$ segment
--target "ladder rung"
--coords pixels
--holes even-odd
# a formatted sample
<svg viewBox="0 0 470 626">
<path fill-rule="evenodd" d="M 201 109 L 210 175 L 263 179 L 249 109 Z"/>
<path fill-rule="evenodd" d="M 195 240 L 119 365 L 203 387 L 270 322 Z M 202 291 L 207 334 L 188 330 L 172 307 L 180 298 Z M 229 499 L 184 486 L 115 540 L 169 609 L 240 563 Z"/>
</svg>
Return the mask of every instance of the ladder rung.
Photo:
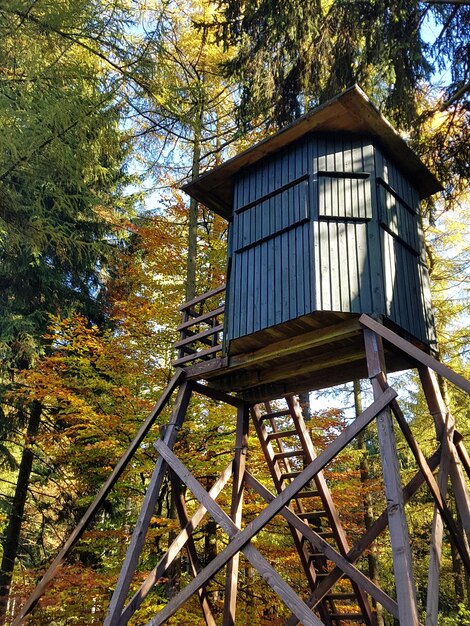
<svg viewBox="0 0 470 626">
<path fill-rule="evenodd" d="M 319 496 L 319 492 L 317 491 L 304 491 L 306 492 L 301 492 L 296 495 L 295 497 L 296 499 L 303 498 L 314 498 Z"/>
<path fill-rule="evenodd" d="M 318 511 L 316 511 L 299 513 L 298 515 L 301 519 L 308 520 L 316 519 L 324 517 L 328 517 L 326 511 L 322 510 Z"/>
<path fill-rule="evenodd" d="M 326 538 L 333 538 L 334 536 L 333 532 L 329 531 L 320 531 L 322 532 L 317 532 L 318 535 L 325 539 Z"/>
<path fill-rule="evenodd" d="M 295 472 L 289 472 L 282 474 L 281 473 L 280 480 L 286 480 L 291 478 L 295 478 L 301 474 L 303 472 L 297 471 L 293 471 Z"/>
<path fill-rule="evenodd" d="M 325 599 L 336 600 L 355 600 L 357 599 L 355 594 L 353 593 L 331 593 L 333 594 L 328 594 Z"/>
<path fill-rule="evenodd" d="M 260 416 L 260 421 L 264 421 L 270 419 L 274 419 L 285 416 L 290 415 L 290 409 L 285 409 L 287 410 L 283 410 L 275 412 L 265 414 Z"/>
<path fill-rule="evenodd" d="M 305 453 L 301 450 L 292 450 L 287 452 L 277 453 L 273 456 L 275 461 L 282 459 L 288 458 L 305 456 Z"/>
<path fill-rule="evenodd" d="M 273 433 L 270 433 L 267 437 L 267 441 L 275 440 L 276 439 L 280 439 L 284 437 L 289 437 L 293 436 L 298 435 L 297 431 L 295 430 L 284 430 L 286 431 L 281 431 Z"/>
</svg>

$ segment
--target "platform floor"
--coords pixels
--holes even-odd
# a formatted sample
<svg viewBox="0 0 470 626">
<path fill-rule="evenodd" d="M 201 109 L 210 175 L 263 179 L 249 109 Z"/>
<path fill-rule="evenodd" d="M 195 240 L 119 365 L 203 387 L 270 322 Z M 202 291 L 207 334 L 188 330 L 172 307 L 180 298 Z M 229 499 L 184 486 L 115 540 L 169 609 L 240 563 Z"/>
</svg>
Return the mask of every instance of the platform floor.
<svg viewBox="0 0 470 626">
<path fill-rule="evenodd" d="M 187 377 L 193 379 L 205 379 L 212 387 L 236 394 L 250 402 L 265 400 L 309 390 L 315 390 L 329 387 L 367 376 L 362 326 L 359 321 L 359 315 L 320 312 L 238 339 L 230 344 L 226 355 L 186 367 Z M 387 369 L 391 372 L 413 368 L 415 364 L 411 358 L 398 351 L 385 341 L 384 345 Z M 429 348 L 406 335 L 408 340 L 428 353 Z"/>
</svg>

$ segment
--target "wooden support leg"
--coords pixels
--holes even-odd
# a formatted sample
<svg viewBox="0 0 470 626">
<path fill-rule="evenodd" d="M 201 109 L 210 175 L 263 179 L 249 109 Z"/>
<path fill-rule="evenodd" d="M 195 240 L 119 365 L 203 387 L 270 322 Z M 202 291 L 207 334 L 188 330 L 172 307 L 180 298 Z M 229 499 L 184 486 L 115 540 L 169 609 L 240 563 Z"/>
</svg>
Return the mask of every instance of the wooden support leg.
<svg viewBox="0 0 470 626">
<path fill-rule="evenodd" d="M 175 503 L 178 515 L 182 528 L 187 527 L 189 520 L 183 491 L 181 487 L 181 482 L 177 477 L 173 471 L 170 471 L 170 475 L 172 487 L 174 493 Z M 201 587 L 198 591 L 199 598 L 205 622 L 207 626 L 216 626 L 216 622 L 213 616 L 209 598 L 205 587 Z M 193 576 L 197 575 L 201 568 L 194 541 L 192 534 L 188 538 L 186 545 L 189 561 Z"/>
<path fill-rule="evenodd" d="M 439 587 L 443 532 L 444 523 L 441 514 L 436 504 L 434 511 L 431 531 L 430 552 L 428 574 L 426 609 L 426 626 L 437 626 L 439 603 Z M 439 491 L 444 502 L 446 498 L 450 467 L 450 453 L 447 441 L 447 437 L 444 435 L 441 442 L 442 458 L 437 480 Z"/>
<path fill-rule="evenodd" d="M 463 438 L 461 434 L 454 430 L 454 435 L 453 442 L 455 446 L 461 463 L 466 473 L 468 478 L 470 479 L 470 456 L 463 443 Z"/>
<path fill-rule="evenodd" d="M 462 465 L 460 461 L 459 454 L 453 442 L 453 437 L 449 435 L 449 439 L 448 443 L 450 455 L 450 472 L 451 480 L 455 496 L 455 500 L 466 536 L 467 545 L 470 545 L 470 495 L 468 490 Z M 429 409 L 434 419 L 438 438 L 441 438 L 447 423 L 449 428 L 453 428 L 453 423 L 443 399 L 434 373 L 426 367 L 420 367 L 419 372 Z"/>
<path fill-rule="evenodd" d="M 159 457 L 155 466 L 134 531 L 121 571 L 116 587 L 113 594 L 108 612 L 104 622 L 104 626 L 116 626 L 119 622 L 122 610 L 124 606 L 145 539 L 149 525 L 159 493 L 166 469 L 166 464 L 163 458 Z M 167 447 L 173 447 L 179 430 L 183 422 L 190 399 L 192 391 L 189 383 L 185 383 L 180 387 L 172 414 L 170 422 L 167 426 L 163 439 Z"/>
<path fill-rule="evenodd" d="M 249 405 L 245 404 L 237 409 L 236 447 L 235 451 L 232 496 L 231 513 L 231 517 L 237 528 L 241 528 L 244 483 L 243 480 L 245 470 L 249 419 Z M 240 553 L 238 551 L 227 565 L 223 626 L 234 626 L 235 622 L 237 591 L 238 575 Z"/>
<path fill-rule="evenodd" d="M 122 613 L 118 626 L 125 626 L 133 615 L 138 609 L 153 587 L 164 574 L 186 543 L 191 535 L 202 520 L 207 511 L 204 505 L 200 505 L 192 517 L 175 539 L 165 555 L 161 559 L 135 594 Z M 230 463 L 209 491 L 209 496 L 215 500 L 226 484 L 232 475 L 232 470 L 233 462 Z"/>
<path fill-rule="evenodd" d="M 386 508 L 362 537 L 346 555 L 349 562 L 353 563 L 357 561 L 377 538 L 386 528 L 388 524 L 388 512 Z M 320 584 L 315 591 L 308 599 L 306 603 L 312 608 L 316 607 L 343 575 L 343 572 L 337 565 Z M 425 481 L 424 476 L 422 472 L 418 472 L 403 489 L 404 501 L 408 502 L 419 489 Z M 434 471 L 439 464 L 440 456 L 440 449 L 427 461 L 431 471 Z M 284 626 L 298 626 L 299 623 L 295 616 L 288 619 Z"/>
<path fill-rule="evenodd" d="M 168 384 L 159 400 L 140 428 L 136 436 L 117 464 L 109 477 L 95 498 L 47 571 L 13 622 L 13 626 L 20 626 L 24 619 L 33 609 L 42 596 L 64 562 L 92 521 L 108 495 L 122 474 L 157 418 L 168 402 L 174 390 L 184 380 L 185 374 L 184 369 L 177 369 L 175 374 Z"/>
<path fill-rule="evenodd" d="M 451 538 L 459 553 L 465 566 L 466 570 L 470 572 L 470 555 L 457 526 L 445 502 L 445 497 L 442 497 L 440 489 L 434 477 L 418 444 L 413 435 L 410 427 L 396 400 L 391 402 L 391 408 L 415 459 L 425 478 L 427 484 L 436 504 L 437 510 L 448 528 Z M 453 434 L 451 430 L 441 444 L 441 470 L 448 468 L 450 459 L 449 448 Z M 384 374 L 378 374 L 376 380 L 382 390 L 388 388 Z"/>
<path fill-rule="evenodd" d="M 401 626 L 419 626 L 415 584 L 412 563 L 408 528 L 404 508 L 404 502 L 391 413 L 388 407 L 377 416 L 377 425 L 379 444 L 382 460 L 384 483 L 388 512 L 388 522 L 392 548 L 397 598 L 399 609 L 399 620 Z M 383 351 L 381 338 L 367 327 L 364 331 L 364 337 L 369 376 L 372 383 L 374 398 L 383 393 L 377 377 L 383 373 L 384 369 Z"/>
</svg>

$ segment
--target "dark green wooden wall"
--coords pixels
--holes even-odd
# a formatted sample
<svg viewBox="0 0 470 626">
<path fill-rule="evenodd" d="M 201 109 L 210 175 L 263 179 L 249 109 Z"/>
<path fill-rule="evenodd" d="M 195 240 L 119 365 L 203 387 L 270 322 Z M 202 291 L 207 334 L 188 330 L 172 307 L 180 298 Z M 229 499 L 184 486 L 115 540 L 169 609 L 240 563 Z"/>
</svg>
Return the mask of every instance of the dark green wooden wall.
<svg viewBox="0 0 470 626">
<path fill-rule="evenodd" d="M 432 342 L 434 338 L 427 272 L 424 262 L 417 193 L 397 168 L 383 155 L 370 138 L 339 134 L 311 134 L 275 155 L 265 159 L 240 174 L 235 182 L 234 208 L 230 228 L 226 337 L 229 341 L 316 311 L 332 311 L 386 315 L 404 329 L 423 341 Z"/>
</svg>

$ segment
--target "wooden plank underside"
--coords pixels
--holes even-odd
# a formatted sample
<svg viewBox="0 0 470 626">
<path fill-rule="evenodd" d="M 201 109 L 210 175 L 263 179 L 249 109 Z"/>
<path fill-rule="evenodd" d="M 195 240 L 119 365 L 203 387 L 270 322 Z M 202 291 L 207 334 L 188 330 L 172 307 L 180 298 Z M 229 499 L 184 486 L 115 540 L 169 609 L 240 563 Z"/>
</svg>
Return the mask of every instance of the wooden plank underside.
<svg viewBox="0 0 470 626">
<path fill-rule="evenodd" d="M 304 350 L 329 343 L 339 341 L 351 336 L 357 335 L 361 327 L 359 323 L 355 318 L 342 323 L 305 333 L 274 343 L 268 345 L 255 351 L 233 356 L 229 356 L 228 363 L 228 368 L 232 371 L 259 363 L 296 354 Z"/>
<path fill-rule="evenodd" d="M 277 341 L 275 336 L 265 342 L 263 347 L 249 351 L 245 354 L 235 354 L 187 367 L 187 375 L 190 380 L 206 379 L 212 388 L 235 393 L 252 403 L 269 400 L 274 398 L 301 392 L 305 390 L 311 391 L 344 383 L 356 378 L 367 378 L 363 339 L 358 317 L 349 316 L 326 327 L 306 331 L 302 321 L 302 330 L 294 336 L 282 337 Z M 416 364 L 415 360 L 406 353 L 396 350 L 392 344 L 386 353 L 387 367 L 390 372 L 411 368 Z M 293 330 L 289 324 L 289 333 Z"/>
</svg>

